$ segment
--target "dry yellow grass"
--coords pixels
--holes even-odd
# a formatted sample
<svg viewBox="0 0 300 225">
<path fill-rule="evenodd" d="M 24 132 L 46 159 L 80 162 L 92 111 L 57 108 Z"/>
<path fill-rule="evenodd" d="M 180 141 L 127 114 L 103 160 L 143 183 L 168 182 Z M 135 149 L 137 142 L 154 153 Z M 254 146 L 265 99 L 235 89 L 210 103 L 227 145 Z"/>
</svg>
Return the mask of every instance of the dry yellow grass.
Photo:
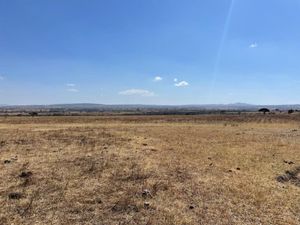
<svg viewBox="0 0 300 225">
<path fill-rule="evenodd" d="M 243 115 L 239 116 L 176 116 L 78 117 L 40 117 L 34 118 L 16 117 L 0 118 L 0 225 L 17 224 L 94 224 L 151 224 L 155 225 L 188 224 L 218 225 L 222 224 L 251 224 L 300 225 L 300 197 L 299 176 L 297 169 L 300 165 L 300 120 L 298 116 L 282 116 Z M 277 182 L 276 177 L 286 174 L 282 177 Z"/>
</svg>

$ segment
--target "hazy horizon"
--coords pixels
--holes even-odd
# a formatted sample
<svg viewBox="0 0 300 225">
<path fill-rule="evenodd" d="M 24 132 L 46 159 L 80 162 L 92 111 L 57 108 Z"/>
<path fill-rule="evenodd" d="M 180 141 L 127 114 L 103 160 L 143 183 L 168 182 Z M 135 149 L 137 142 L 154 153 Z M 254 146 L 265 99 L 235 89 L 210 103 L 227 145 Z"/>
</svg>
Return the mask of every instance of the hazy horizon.
<svg viewBox="0 0 300 225">
<path fill-rule="evenodd" d="M 300 65 L 298 61 L 300 57 L 300 1 L 269 0 L 265 1 L 253 0 L 244 1 L 230 0 L 219 1 L 215 0 L 198 1 L 194 0 L 181 1 L 177 0 L 149 1 L 127 0 L 98 1 L 62 0 L 28 1 L 14 0 L 8 1 L 0 0 L 0 86 L 0 104 L 17 105 L 39 105 L 85 103 L 110 104 L 179 105 L 226 104 L 242 103 L 258 105 L 288 105 L 300 103 Z"/>
<path fill-rule="evenodd" d="M 126 104 L 120 103 L 112 104 L 92 103 L 79 103 L 73 102 L 75 103 L 69 103 L 39 104 L 17 104 L 13 105 L 9 104 L 0 104 L 0 107 L 9 107 L 38 106 L 67 106 L 74 106 L 72 105 L 78 106 L 82 105 L 82 106 L 86 105 L 87 106 L 92 106 L 94 105 L 99 106 L 103 105 L 104 107 L 107 106 L 141 106 L 149 107 L 147 106 L 162 107 L 199 107 L 212 106 L 210 107 L 217 106 L 215 107 L 222 106 L 227 106 L 243 108 L 253 107 L 257 107 L 261 106 L 262 107 L 267 106 L 271 107 L 280 106 L 287 107 L 292 106 L 299 107 L 300 105 L 300 104 L 297 103 L 293 104 L 261 104 L 241 103 L 226 103 L 216 104 L 218 103 L 212 104 L 177 104 L 179 105 L 171 104 Z"/>
</svg>

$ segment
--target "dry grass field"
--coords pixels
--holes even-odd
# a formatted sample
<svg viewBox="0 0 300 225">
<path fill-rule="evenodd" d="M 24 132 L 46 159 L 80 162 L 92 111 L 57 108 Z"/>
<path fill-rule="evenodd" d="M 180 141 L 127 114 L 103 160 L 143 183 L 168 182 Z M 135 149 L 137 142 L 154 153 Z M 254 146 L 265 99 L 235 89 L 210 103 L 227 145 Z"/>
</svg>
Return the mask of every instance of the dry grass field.
<svg viewBox="0 0 300 225">
<path fill-rule="evenodd" d="M 237 225 L 300 225 L 300 117 L 296 115 L 242 115 L 230 116 L 212 115 L 210 116 L 151 116 L 63 117 L 0 117 L 0 225 L 33 225 L 37 224 L 74 225 L 80 224 L 97 225 L 107 224 L 168 225 L 174 224 Z"/>
</svg>

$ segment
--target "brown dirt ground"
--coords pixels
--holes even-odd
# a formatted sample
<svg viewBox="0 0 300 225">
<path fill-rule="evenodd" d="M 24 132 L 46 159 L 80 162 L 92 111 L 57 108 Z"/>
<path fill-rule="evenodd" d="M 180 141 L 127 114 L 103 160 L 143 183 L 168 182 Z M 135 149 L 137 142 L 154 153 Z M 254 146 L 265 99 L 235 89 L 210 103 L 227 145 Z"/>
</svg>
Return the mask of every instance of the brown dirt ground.
<svg viewBox="0 0 300 225">
<path fill-rule="evenodd" d="M 102 117 L 14 117 L 0 118 L 0 225 L 21 224 L 63 224 L 67 225 L 84 224 L 98 225 L 111 224 L 143 224 L 164 225 L 178 224 L 228 225 L 237 224 L 244 225 L 251 224 L 300 225 L 300 188 L 297 184 L 300 178 L 295 172 L 300 165 L 300 116 L 253 115 L 227 116 L 211 116 L 124 116 Z M 293 179 L 281 180 L 277 176 L 288 175 L 287 171 L 293 171 Z"/>
</svg>

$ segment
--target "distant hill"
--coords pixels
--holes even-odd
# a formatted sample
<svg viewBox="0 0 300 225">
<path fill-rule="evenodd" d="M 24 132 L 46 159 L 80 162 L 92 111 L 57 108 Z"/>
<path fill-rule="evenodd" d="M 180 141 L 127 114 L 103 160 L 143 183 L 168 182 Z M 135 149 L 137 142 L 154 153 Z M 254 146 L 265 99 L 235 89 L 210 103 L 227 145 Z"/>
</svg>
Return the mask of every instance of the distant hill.
<svg viewBox="0 0 300 225">
<path fill-rule="evenodd" d="M 300 104 L 290 105 L 255 105 L 243 103 L 223 104 L 214 104 L 192 105 L 145 105 L 141 104 L 125 105 L 107 105 L 103 104 L 83 103 L 77 103 L 75 104 L 63 104 L 41 105 L 0 105 L 0 110 L 7 110 L 20 111 L 24 110 L 28 111 L 39 110 L 56 110 L 63 111 L 61 110 L 72 111 L 88 110 L 99 111 L 116 111 L 128 110 L 132 111 L 139 110 L 235 110 L 256 111 L 260 108 L 266 107 L 272 110 L 278 109 L 279 110 L 284 110 L 295 109 L 300 110 Z"/>
</svg>

